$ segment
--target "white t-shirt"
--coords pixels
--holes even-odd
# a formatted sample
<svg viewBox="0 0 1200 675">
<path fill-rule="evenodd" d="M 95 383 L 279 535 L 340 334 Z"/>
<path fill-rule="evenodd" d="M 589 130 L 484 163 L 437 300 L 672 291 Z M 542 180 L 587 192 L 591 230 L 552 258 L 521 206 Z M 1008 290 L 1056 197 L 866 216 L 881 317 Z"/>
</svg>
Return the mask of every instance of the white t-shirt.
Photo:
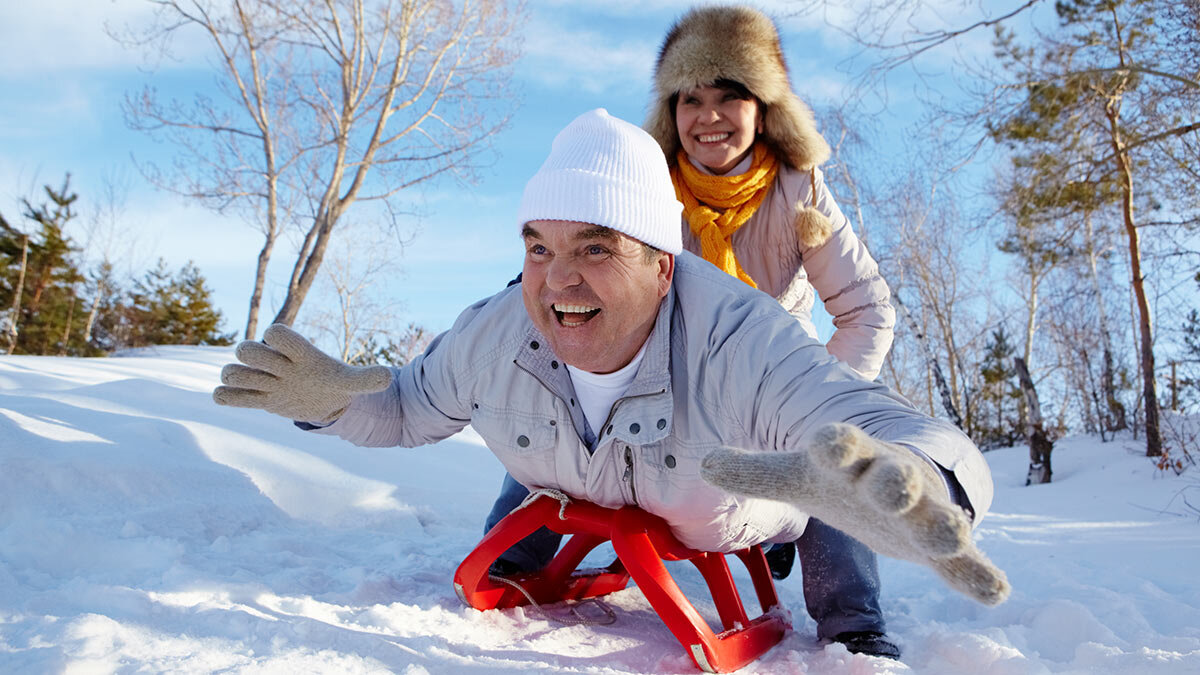
<svg viewBox="0 0 1200 675">
<path fill-rule="evenodd" d="M 569 365 L 565 366 L 571 378 L 579 404 L 593 433 L 599 435 L 613 405 L 626 391 L 634 379 L 646 349 L 647 340 L 628 365 L 614 372 L 605 374 L 597 374 L 581 370 Z"/>
</svg>

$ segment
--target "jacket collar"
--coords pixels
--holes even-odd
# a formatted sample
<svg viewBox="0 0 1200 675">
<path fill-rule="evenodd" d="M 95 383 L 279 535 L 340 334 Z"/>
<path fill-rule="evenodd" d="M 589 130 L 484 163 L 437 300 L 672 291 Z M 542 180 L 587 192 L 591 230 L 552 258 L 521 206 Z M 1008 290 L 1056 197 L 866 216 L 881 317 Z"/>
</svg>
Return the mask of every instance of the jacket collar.
<svg viewBox="0 0 1200 675">
<path fill-rule="evenodd" d="M 624 397 L 638 396 L 670 392 L 670 365 L 671 321 L 675 298 L 674 283 L 660 304 L 653 330 L 647 339 L 648 345 L 638 372 Z"/>
<path fill-rule="evenodd" d="M 654 326 L 647 339 L 648 344 L 638 371 L 622 399 L 646 396 L 656 396 L 665 399 L 668 404 L 653 406 L 659 415 L 637 440 L 642 443 L 660 439 L 670 433 L 671 424 L 671 388 L 670 365 L 671 327 L 676 295 L 673 283 L 660 304 Z M 576 394 L 565 365 L 552 350 L 544 335 L 531 325 L 514 358 L 514 363 L 537 379 L 550 391 L 567 404 L 574 424 L 581 438 L 587 438 L 589 427 L 575 398 Z M 605 436 L 602 429 L 590 430 L 597 436 Z M 657 420 L 665 420 L 665 424 L 660 427 Z"/>
</svg>

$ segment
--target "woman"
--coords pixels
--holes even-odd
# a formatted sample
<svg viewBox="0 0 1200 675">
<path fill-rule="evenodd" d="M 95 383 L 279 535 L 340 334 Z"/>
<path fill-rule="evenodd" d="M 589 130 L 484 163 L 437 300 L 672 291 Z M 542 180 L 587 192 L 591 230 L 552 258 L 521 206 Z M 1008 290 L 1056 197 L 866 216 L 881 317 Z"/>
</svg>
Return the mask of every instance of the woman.
<svg viewBox="0 0 1200 675">
<path fill-rule="evenodd" d="M 837 328 L 826 346 L 831 354 L 868 379 L 876 378 L 892 341 L 895 315 L 888 288 L 873 260 L 826 188 L 818 165 L 829 157 L 829 146 L 816 130 L 811 110 L 791 91 L 777 29 L 769 18 L 751 8 L 722 6 L 693 9 L 666 34 L 655 69 L 655 98 L 645 126 L 665 152 L 679 199 L 684 205 L 684 247 L 729 273 L 773 296 L 816 338 L 811 312 L 816 289 Z M 819 638 L 845 643 L 850 651 L 899 658 L 899 649 L 887 639 L 878 600 L 879 582 L 875 554 L 861 543 L 814 519 L 796 545 L 778 546 L 767 554 L 776 578 L 787 577 L 795 550 L 800 554 L 807 608 L 817 623 Z"/>
<path fill-rule="evenodd" d="M 684 247 L 774 297 L 816 338 L 811 316 L 814 287 L 837 327 L 826 348 L 830 353 L 867 378 L 877 377 L 892 340 L 895 314 L 889 300 L 889 291 L 875 263 L 826 188 L 818 165 L 829 157 L 829 147 L 815 129 L 812 113 L 791 91 L 775 25 L 761 13 L 745 7 L 708 7 L 688 12 L 668 34 L 661 48 L 655 74 L 655 100 L 645 126 L 665 151 L 680 200 L 684 205 Z"/>
</svg>

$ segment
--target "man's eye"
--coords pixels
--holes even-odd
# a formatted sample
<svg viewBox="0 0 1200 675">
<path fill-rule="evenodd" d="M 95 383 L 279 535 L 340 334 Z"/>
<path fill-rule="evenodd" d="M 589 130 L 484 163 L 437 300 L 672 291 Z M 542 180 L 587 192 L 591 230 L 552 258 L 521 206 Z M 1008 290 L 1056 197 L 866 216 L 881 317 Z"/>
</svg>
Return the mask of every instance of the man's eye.
<svg viewBox="0 0 1200 675">
<path fill-rule="evenodd" d="M 539 244 L 535 244 L 529 248 L 529 252 L 534 255 L 541 255 L 545 254 L 546 250 L 544 246 Z"/>
<path fill-rule="evenodd" d="M 606 254 L 607 250 L 601 246 L 597 245 L 593 245 L 588 247 L 587 251 L 589 255 L 601 255 Z"/>
</svg>

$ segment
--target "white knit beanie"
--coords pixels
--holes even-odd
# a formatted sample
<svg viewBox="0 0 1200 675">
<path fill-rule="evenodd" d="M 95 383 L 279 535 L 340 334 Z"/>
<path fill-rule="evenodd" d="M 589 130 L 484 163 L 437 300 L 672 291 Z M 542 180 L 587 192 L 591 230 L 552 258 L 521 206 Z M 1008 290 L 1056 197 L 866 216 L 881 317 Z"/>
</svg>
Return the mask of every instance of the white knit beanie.
<svg viewBox="0 0 1200 675">
<path fill-rule="evenodd" d="M 539 170 L 526 185 L 518 212 L 519 226 L 538 220 L 564 220 L 605 226 L 671 254 L 682 252 L 681 225 L 682 204 L 677 200 L 664 155 L 656 140 L 641 128 L 612 116 L 604 109 L 596 109 L 579 116 L 556 136 L 549 155 Z"/>
</svg>

